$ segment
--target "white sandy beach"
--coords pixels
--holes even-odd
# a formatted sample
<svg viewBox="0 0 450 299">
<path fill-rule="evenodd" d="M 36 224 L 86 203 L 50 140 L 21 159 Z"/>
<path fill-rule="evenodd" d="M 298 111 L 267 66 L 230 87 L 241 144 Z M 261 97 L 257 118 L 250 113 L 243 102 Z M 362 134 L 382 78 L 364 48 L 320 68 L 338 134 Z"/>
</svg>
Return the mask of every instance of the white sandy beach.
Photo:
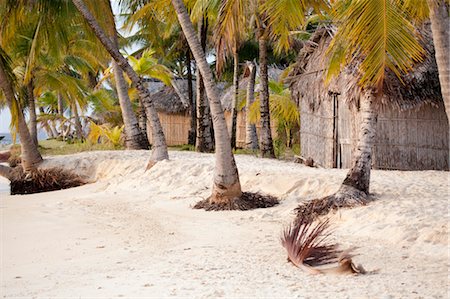
<svg viewBox="0 0 450 299">
<path fill-rule="evenodd" d="M 355 261 L 374 273 L 360 276 L 308 275 L 286 261 L 286 252 L 279 242 L 282 228 L 294 218 L 293 209 L 302 201 L 336 192 L 347 170 L 309 168 L 302 165 L 274 160 L 264 160 L 249 156 L 236 156 L 244 191 L 263 192 L 280 197 L 281 204 L 273 208 L 249 211 L 207 212 L 189 208 L 197 201 L 208 196 L 212 185 L 213 155 L 188 152 L 170 152 L 171 160 L 157 163 L 152 169 L 144 173 L 149 151 L 115 151 L 83 153 L 69 156 L 47 157 L 49 165 L 64 165 L 98 181 L 94 183 L 67 190 L 20 196 L 10 196 L 0 190 L 1 232 L 1 297 L 6 298 L 105 298 L 120 297 L 249 298 L 447 298 L 449 294 L 449 172 L 435 171 L 402 172 L 398 171 L 372 171 L 371 191 L 378 200 L 367 206 L 339 212 L 331 219 L 335 230 L 332 237 L 344 247 L 357 247 Z"/>
</svg>

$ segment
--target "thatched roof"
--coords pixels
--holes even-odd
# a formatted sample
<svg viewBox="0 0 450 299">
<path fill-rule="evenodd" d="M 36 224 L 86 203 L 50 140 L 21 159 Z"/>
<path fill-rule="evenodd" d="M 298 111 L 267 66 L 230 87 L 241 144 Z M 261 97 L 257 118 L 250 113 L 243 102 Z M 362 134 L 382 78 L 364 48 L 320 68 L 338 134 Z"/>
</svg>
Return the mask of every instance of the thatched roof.
<svg viewBox="0 0 450 299">
<path fill-rule="evenodd" d="M 152 95 L 155 107 L 158 112 L 164 112 L 172 114 L 178 113 L 182 113 L 186 112 L 190 110 L 190 104 L 188 98 L 188 84 L 187 80 L 183 79 L 175 79 L 174 82 L 182 96 L 181 98 L 173 86 L 165 86 L 161 81 L 156 81 L 146 82 L 147 87 Z M 226 84 L 222 82 L 216 84 L 219 91 L 219 95 L 220 97 L 225 88 Z M 196 93 L 196 82 L 194 78 L 193 83 L 193 95 L 195 99 Z"/>
<path fill-rule="evenodd" d="M 234 88 L 233 84 L 224 84 L 224 90 L 221 96 L 221 103 L 224 110 L 229 111 L 232 109 L 232 105 L 234 93 Z M 278 81 L 280 77 L 283 70 L 273 66 L 268 68 L 268 72 L 269 80 L 273 80 Z M 239 79 L 239 94 L 246 94 L 247 87 L 249 79 L 249 76 Z M 255 92 L 260 92 L 260 85 L 259 83 L 255 85 Z M 259 72 L 259 67 L 257 73 L 257 77 L 256 81 L 258 82 Z M 244 74 L 246 73 L 244 70 Z"/>
<path fill-rule="evenodd" d="M 326 65 L 325 52 L 331 40 L 330 29 L 319 28 L 312 36 L 299 53 L 296 63 L 288 78 L 293 99 L 298 103 L 301 98 L 307 99 L 311 110 L 323 100 L 329 98 L 331 93 L 340 94 L 339 98 L 356 104 L 361 94 L 361 89 L 358 85 L 358 77 L 356 64 L 349 66 L 326 87 L 324 80 Z M 437 105 L 442 102 L 437 67 L 434 55 L 434 50 L 430 30 L 427 28 L 420 31 L 423 38 L 423 45 L 426 50 L 424 61 L 417 64 L 413 71 L 402 77 L 403 83 L 399 80 L 393 72 L 388 72 L 385 77 L 382 104 L 393 106 L 400 110 L 406 110 L 419 107 L 426 103 Z"/>
</svg>

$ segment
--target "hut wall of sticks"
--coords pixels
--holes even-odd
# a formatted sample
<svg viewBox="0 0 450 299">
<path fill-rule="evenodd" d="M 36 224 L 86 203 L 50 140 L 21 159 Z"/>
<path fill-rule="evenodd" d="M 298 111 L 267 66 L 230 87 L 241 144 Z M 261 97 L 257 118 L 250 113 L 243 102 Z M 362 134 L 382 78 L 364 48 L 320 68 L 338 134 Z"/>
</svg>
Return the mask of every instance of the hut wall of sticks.
<svg viewBox="0 0 450 299">
<path fill-rule="evenodd" d="M 420 30 L 424 42 L 424 46 L 428 52 L 424 61 L 417 64 L 412 72 L 402 77 L 403 84 L 392 72 L 387 74 L 384 84 L 383 97 L 378 117 L 377 134 L 373 155 L 373 168 L 382 169 L 413 170 L 424 170 L 428 169 L 449 170 L 449 127 L 443 104 L 431 36 L 429 28 L 425 27 Z M 296 63 L 288 79 L 292 95 L 300 110 L 301 124 L 300 129 L 301 155 L 306 158 L 312 158 L 315 163 L 324 167 L 350 168 L 354 149 L 357 141 L 360 118 L 358 111 L 359 103 L 362 92 L 358 85 L 357 65 L 351 65 L 327 85 L 324 81 L 326 62 L 326 50 L 331 38 L 332 28 L 321 28 L 313 35 L 300 52 Z"/>
<path fill-rule="evenodd" d="M 153 97 L 155 107 L 157 110 L 166 139 L 167 145 L 170 146 L 183 145 L 188 143 L 188 134 L 190 127 L 190 106 L 187 89 L 187 80 L 174 80 L 174 86 L 166 86 L 160 82 L 148 82 L 147 85 Z M 151 126 L 149 121 L 148 124 L 148 132 L 151 133 Z M 151 134 L 148 134 L 149 142 L 152 143 L 152 139 Z"/>
</svg>

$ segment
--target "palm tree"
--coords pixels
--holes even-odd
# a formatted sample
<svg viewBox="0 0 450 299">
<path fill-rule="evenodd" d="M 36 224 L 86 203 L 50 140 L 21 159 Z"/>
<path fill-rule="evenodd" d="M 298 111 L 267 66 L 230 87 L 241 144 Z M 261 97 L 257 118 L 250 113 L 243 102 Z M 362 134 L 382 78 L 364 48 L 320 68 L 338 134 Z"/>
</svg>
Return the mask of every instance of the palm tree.
<svg viewBox="0 0 450 299">
<path fill-rule="evenodd" d="M 15 118 L 15 124 L 17 127 L 21 144 L 22 166 L 26 172 L 35 170 L 42 161 L 43 160 L 38 150 L 37 145 L 33 140 L 28 129 L 23 113 L 22 107 L 17 98 L 14 86 L 14 76 L 10 64 L 10 60 L 4 50 L 0 46 L 0 87 L 6 99 L 8 107 Z"/>
<path fill-rule="evenodd" d="M 250 112 L 250 107 L 253 103 L 255 99 L 255 95 L 254 94 L 255 90 L 256 72 L 256 65 L 254 61 L 250 62 L 247 62 L 247 67 L 250 73 L 249 78 L 247 89 L 246 106 L 246 131 L 245 148 L 252 150 L 258 150 L 258 140 L 257 135 L 256 128 L 255 124 L 251 123 L 249 114 Z"/>
<path fill-rule="evenodd" d="M 268 32 L 266 22 L 261 18 L 265 18 L 260 16 L 257 23 L 259 28 L 257 33 L 259 46 L 260 81 L 261 86 L 260 99 L 260 113 L 261 115 L 260 120 L 261 124 L 260 135 L 260 150 L 262 158 L 275 158 L 274 150 L 271 132 L 269 102 L 269 84 L 267 54 Z"/>
<path fill-rule="evenodd" d="M 207 94 L 205 94 L 205 86 L 204 79 L 201 72 L 197 64 L 196 75 L 196 85 L 197 123 L 196 146 L 196 151 L 201 152 L 212 152 L 214 149 L 213 137 L 211 133 L 211 117 L 210 108 L 208 102 Z M 208 28 L 208 24 L 207 17 L 200 15 L 198 22 L 198 34 L 203 53 L 206 51 L 206 43 Z"/>
<path fill-rule="evenodd" d="M 236 148 L 236 136 L 237 114 L 238 93 L 239 85 L 239 56 L 238 51 L 244 39 L 245 34 L 245 30 L 248 26 L 248 19 L 246 15 L 249 9 L 246 5 L 245 1 L 237 0 L 222 0 L 220 7 L 218 19 L 215 32 L 216 54 L 216 67 L 219 73 L 222 71 L 223 65 L 226 58 L 227 54 L 231 54 L 233 58 L 233 63 L 234 67 L 233 74 L 233 84 L 234 90 L 232 106 L 232 124 L 229 129 L 229 134 L 231 138 L 231 145 L 233 149 Z"/>
<path fill-rule="evenodd" d="M 209 201 L 213 203 L 228 203 L 241 196 L 242 194 L 237 167 L 233 155 L 222 107 L 218 96 L 218 92 L 214 82 L 212 73 L 206 60 L 205 54 L 195 32 L 186 9 L 182 0 L 171 0 L 180 24 L 196 61 L 199 69 L 204 79 L 205 88 L 213 117 L 213 123 L 215 134 L 216 153 L 215 154 L 216 160 L 213 189 Z"/>
<path fill-rule="evenodd" d="M 423 50 L 416 38 L 413 25 L 406 19 L 404 13 L 398 6 L 395 0 L 364 0 L 362 1 L 338 1 L 335 5 L 333 15 L 338 28 L 329 48 L 330 60 L 327 75 L 328 79 L 338 74 L 343 66 L 353 63 L 358 63 L 361 76 L 359 83 L 364 91 L 364 95 L 360 100 L 360 109 L 361 125 L 357 145 L 353 159 L 353 165 L 336 194 L 324 198 L 334 207 L 349 206 L 364 202 L 369 194 L 370 172 L 371 168 L 372 150 L 375 141 L 378 110 L 383 93 L 383 86 L 386 70 L 390 70 L 398 76 L 406 73 L 413 68 L 414 64 L 422 59 Z"/>
<path fill-rule="evenodd" d="M 137 90 L 140 98 L 145 107 L 147 116 L 148 116 L 152 125 L 152 135 L 153 139 L 152 152 L 149 164 L 151 166 L 158 161 L 168 159 L 168 155 L 167 146 L 162 127 L 156 110 L 154 107 L 151 95 L 145 86 L 144 82 L 133 69 L 128 62 L 122 55 L 117 47 L 108 37 L 93 16 L 85 4 L 83 0 L 72 0 L 73 3 L 102 44 L 111 56 L 128 76 Z"/>
<path fill-rule="evenodd" d="M 138 120 L 133 110 L 130 99 L 128 95 L 128 85 L 124 77 L 123 72 L 119 65 L 113 60 L 112 64 L 113 68 L 117 92 L 125 129 L 125 144 L 128 149 L 148 149 L 149 145 L 147 137 L 144 135 L 139 126 Z M 107 13 L 106 23 L 105 25 L 108 30 L 110 37 L 117 48 L 119 48 L 118 34 L 116 28 L 112 8 L 109 0 L 100 1 L 96 4 L 97 8 L 100 8 L 100 13 Z"/>
</svg>

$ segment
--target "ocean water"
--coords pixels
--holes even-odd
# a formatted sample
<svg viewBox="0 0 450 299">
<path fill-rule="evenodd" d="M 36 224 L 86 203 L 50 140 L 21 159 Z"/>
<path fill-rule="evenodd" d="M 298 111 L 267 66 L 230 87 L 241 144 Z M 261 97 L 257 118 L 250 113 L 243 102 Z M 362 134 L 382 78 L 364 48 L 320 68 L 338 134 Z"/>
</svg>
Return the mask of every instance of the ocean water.
<svg viewBox="0 0 450 299">
<path fill-rule="evenodd" d="M 0 133 L 0 136 L 4 136 L 4 137 L 1 141 L 0 139 L 0 144 L 7 145 L 12 143 L 12 137 L 10 133 Z"/>
<path fill-rule="evenodd" d="M 9 132 L 0 132 L 0 136 L 4 136 L 5 137 L 1 140 L 0 141 L 0 145 L 8 145 L 13 143 L 12 136 Z M 47 136 L 45 132 L 40 130 L 38 132 L 38 140 L 43 140 L 47 139 Z M 16 143 L 18 144 L 20 143 L 19 138 L 19 137 L 17 134 Z"/>
</svg>

